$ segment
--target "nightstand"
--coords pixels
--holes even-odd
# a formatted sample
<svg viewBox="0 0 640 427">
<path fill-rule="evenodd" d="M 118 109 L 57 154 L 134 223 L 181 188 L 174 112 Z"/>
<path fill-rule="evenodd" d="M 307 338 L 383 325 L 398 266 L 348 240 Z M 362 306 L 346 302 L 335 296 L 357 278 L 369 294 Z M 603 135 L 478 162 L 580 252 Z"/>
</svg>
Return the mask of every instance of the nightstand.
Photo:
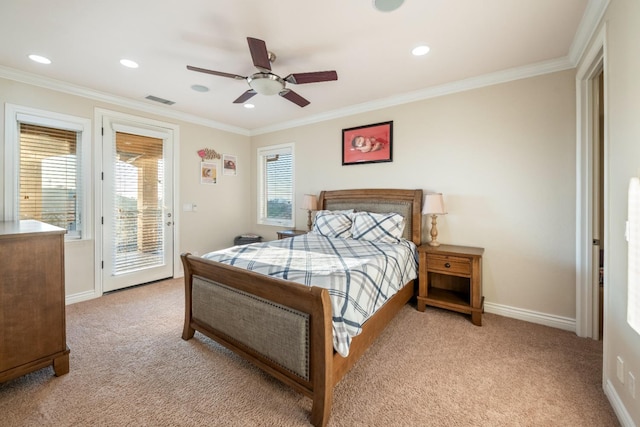
<svg viewBox="0 0 640 427">
<path fill-rule="evenodd" d="M 282 230 L 277 232 L 277 237 L 278 239 L 282 239 L 292 237 L 299 235 L 307 234 L 309 232 L 306 230 L 298 230 L 292 229 L 294 230 Z"/>
<path fill-rule="evenodd" d="M 435 247 L 424 244 L 418 248 L 419 254 L 419 290 L 417 300 L 417 307 L 419 311 L 424 311 L 427 305 L 469 314 L 474 325 L 481 326 L 484 298 L 482 294 L 482 262 L 483 248 L 469 247 L 450 245 L 442 245 Z"/>
</svg>

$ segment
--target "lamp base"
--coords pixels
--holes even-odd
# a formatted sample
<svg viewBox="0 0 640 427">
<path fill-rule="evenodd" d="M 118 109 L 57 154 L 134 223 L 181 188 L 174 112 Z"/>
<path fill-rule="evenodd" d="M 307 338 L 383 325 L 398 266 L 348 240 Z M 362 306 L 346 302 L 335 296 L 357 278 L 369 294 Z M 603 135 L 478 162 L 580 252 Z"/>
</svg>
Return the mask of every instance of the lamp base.
<svg viewBox="0 0 640 427">
<path fill-rule="evenodd" d="M 431 237 L 431 241 L 428 242 L 429 246 L 436 247 L 440 245 L 440 244 L 437 240 L 438 233 L 437 228 L 437 215 L 433 214 L 432 217 L 432 227 L 430 233 Z"/>
</svg>

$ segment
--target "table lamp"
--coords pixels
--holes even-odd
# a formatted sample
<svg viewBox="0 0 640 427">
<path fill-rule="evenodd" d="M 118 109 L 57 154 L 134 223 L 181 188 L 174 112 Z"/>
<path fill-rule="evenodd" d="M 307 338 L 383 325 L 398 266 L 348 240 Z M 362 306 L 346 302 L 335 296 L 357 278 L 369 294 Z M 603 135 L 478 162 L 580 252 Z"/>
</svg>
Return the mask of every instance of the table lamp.
<svg viewBox="0 0 640 427">
<path fill-rule="evenodd" d="M 444 206 L 443 197 L 441 193 L 434 193 L 430 194 L 426 194 L 423 207 L 422 213 L 425 215 L 431 215 L 432 220 L 431 223 L 432 226 L 430 231 L 431 241 L 427 243 L 431 246 L 439 246 L 440 244 L 437 240 L 437 215 L 443 215 L 447 213 Z"/>
<path fill-rule="evenodd" d="M 309 194 L 305 194 L 303 197 L 303 202 L 301 208 L 307 210 L 308 214 L 308 221 L 307 223 L 308 231 L 311 231 L 312 223 L 311 215 L 313 211 L 317 210 L 317 196 Z"/>
</svg>

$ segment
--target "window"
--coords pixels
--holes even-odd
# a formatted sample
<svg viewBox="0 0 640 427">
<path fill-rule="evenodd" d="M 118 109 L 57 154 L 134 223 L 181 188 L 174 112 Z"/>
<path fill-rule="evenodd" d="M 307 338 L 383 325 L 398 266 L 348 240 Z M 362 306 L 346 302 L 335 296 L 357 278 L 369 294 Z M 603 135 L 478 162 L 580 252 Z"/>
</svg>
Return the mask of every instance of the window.
<svg viewBox="0 0 640 427">
<path fill-rule="evenodd" d="M 281 145 L 258 148 L 257 158 L 258 170 L 258 223 L 260 224 L 290 227 L 294 226 L 294 190 L 293 186 L 294 166 L 294 155 L 293 144 L 285 144 Z"/>
<path fill-rule="evenodd" d="M 42 111 L 7 105 L 7 154 L 5 163 L 8 174 L 7 189 L 5 197 L 5 219 L 34 219 L 63 228 L 67 230 L 66 239 L 79 239 L 85 236 L 86 224 L 84 220 L 88 198 L 86 194 L 87 181 L 88 157 L 88 145 L 90 141 L 90 120 L 75 118 Z"/>
<path fill-rule="evenodd" d="M 634 330 L 640 334 L 640 179 L 636 178 L 632 178 L 629 186 L 628 205 L 628 296 L 627 321 Z"/>
</svg>

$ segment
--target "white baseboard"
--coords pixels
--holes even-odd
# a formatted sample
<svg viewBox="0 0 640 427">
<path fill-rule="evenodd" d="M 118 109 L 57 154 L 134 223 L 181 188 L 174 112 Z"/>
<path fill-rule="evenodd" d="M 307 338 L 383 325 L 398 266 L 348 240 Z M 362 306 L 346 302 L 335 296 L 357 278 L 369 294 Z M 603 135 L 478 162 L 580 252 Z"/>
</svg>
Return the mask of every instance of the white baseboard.
<svg viewBox="0 0 640 427">
<path fill-rule="evenodd" d="M 65 304 L 68 305 L 97 298 L 102 296 L 102 294 L 96 290 L 92 290 L 90 291 L 81 292 L 76 294 L 68 295 L 65 298 Z M 184 277 L 184 273 L 181 269 L 172 278 L 180 278 Z"/>
<path fill-rule="evenodd" d="M 611 381 L 607 379 L 604 386 L 604 391 L 620 423 L 624 427 L 636 427 L 636 425 L 632 419 L 631 416 L 624 405 L 616 391 L 616 390 Z"/>
<path fill-rule="evenodd" d="M 573 332 L 576 331 L 576 319 L 559 316 L 523 309 L 493 303 L 485 302 L 484 307 L 485 312 L 535 323 Z"/>
<path fill-rule="evenodd" d="M 90 290 L 92 291 L 87 291 L 75 294 L 65 296 L 65 304 L 68 305 L 97 298 L 102 295 L 94 290 Z"/>
</svg>

